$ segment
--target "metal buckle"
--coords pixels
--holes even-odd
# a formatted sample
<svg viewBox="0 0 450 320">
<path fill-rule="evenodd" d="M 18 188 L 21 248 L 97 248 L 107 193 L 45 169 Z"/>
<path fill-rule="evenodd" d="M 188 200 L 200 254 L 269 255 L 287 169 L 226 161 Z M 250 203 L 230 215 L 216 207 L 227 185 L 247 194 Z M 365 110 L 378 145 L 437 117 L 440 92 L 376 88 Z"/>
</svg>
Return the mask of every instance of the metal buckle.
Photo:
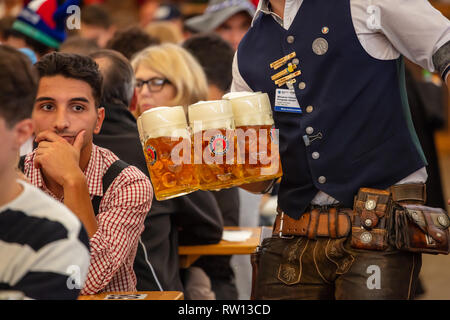
<svg viewBox="0 0 450 320">
<path fill-rule="evenodd" d="M 280 221 L 280 225 L 279 238 L 286 239 L 292 239 L 295 237 L 293 236 L 283 236 L 282 233 L 284 217 L 284 213 L 285 212 L 281 211 Z"/>
</svg>

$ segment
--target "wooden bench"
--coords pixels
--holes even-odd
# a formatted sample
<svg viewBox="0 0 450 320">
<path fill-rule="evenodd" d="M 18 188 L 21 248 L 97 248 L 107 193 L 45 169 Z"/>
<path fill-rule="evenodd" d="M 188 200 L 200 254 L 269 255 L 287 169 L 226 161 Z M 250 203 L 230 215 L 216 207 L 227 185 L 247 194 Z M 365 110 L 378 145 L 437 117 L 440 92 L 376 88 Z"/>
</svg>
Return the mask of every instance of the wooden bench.
<svg viewBox="0 0 450 320">
<path fill-rule="evenodd" d="M 236 230 L 251 231 L 251 235 L 249 239 L 241 242 L 226 241 L 222 239 L 218 244 L 202 245 L 180 246 L 179 247 L 180 268 L 187 268 L 198 259 L 201 255 L 244 255 L 253 253 L 260 242 L 261 227 L 225 227 L 224 230 L 229 231 Z"/>
<path fill-rule="evenodd" d="M 141 291 L 137 292 L 106 292 L 94 295 L 88 295 L 80 296 L 77 300 L 184 300 L 184 296 L 182 292 L 176 291 Z"/>
</svg>

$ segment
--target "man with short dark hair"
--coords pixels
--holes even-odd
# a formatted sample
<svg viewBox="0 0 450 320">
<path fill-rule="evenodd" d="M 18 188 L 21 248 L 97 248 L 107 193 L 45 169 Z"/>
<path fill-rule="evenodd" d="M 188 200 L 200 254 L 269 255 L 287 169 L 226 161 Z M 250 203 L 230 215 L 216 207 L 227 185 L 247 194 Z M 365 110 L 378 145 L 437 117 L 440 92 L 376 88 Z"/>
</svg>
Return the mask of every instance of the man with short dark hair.
<svg viewBox="0 0 450 320">
<path fill-rule="evenodd" d="M 76 36 L 72 36 L 68 38 L 64 43 L 62 43 L 59 49 L 59 52 L 80 54 L 83 55 L 88 55 L 93 52 L 99 50 L 99 48 L 96 41 L 92 39 L 83 38 L 77 35 Z"/>
<path fill-rule="evenodd" d="M 85 6 L 81 11 L 81 28 L 79 31 L 79 35 L 83 38 L 94 40 L 100 48 L 104 48 L 106 44 L 113 36 L 116 30 L 116 29 L 107 10 L 103 6 L 99 4 L 92 5 Z"/>
<path fill-rule="evenodd" d="M 43 57 L 36 65 L 40 76 L 39 87 L 32 115 L 38 147 L 25 158 L 25 173 L 32 183 L 62 202 L 74 212 L 84 224 L 90 238 L 91 252 L 91 263 L 83 294 L 94 294 L 101 291 L 136 291 L 136 278 L 132 268 L 139 237 L 144 228 L 143 222 L 150 207 L 153 193 L 149 179 L 137 168 L 120 161 L 116 155 L 107 149 L 101 148 L 92 143 L 93 135 L 99 132 L 104 118 L 104 110 L 101 106 L 102 92 L 102 77 L 95 62 L 90 57 L 71 54 L 53 53 Z"/>
<path fill-rule="evenodd" d="M 90 55 L 99 66 L 99 69 L 103 76 L 103 93 L 101 101 L 101 105 L 106 109 L 105 118 L 100 132 L 94 136 L 94 142 L 99 146 L 110 149 L 121 159 L 135 166 L 148 175 L 148 171 L 143 153 L 135 119 L 129 110 L 130 105 L 134 104 L 135 81 L 134 72 L 129 62 L 123 55 L 118 52 L 113 50 L 104 49 L 95 52 Z"/>
<path fill-rule="evenodd" d="M 13 48 L 0 45 L 0 141 L 0 195 L 0 290 L 20 291 L 26 299 L 76 299 L 85 280 L 89 264 L 89 241 L 83 225 L 70 210 L 38 189 L 18 178 L 16 170 L 17 157 L 20 147 L 31 135 L 33 130 L 31 114 L 38 83 L 38 76 L 27 57 Z"/>
<path fill-rule="evenodd" d="M 223 95 L 230 90 L 232 79 L 232 64 L 234 55 L 234 51 L 229 43 L 216 34 L 212 33 L 196 35 L 188 39 L 183 43 L 183 47 L 189 51 L 200 63 L 207 77 L 209 88 L 208 100 L 214 100 L 221 99 Z"/>
<path fill-rule="evenodd" d="M 131 61 L 133 55 L 149 46 L 161 44 L 160 43 L 159 39 L 154 38 L 148 34 L 138 27 L 133 26 L 116 32 L 106 45 L 107 49 L 115 50 L 119 52 L 124 55 L 127 59 Z"/>
</svg>

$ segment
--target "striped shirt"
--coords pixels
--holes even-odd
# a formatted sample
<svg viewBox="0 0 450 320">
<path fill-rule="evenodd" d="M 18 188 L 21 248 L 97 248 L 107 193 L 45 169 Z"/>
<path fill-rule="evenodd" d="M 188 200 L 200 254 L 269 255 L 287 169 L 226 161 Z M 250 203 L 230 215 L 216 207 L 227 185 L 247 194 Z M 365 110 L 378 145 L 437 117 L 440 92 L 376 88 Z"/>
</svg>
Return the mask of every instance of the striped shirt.
<svg viewBox="0 0 450 320">
<path fill-rule="evenodd" d="M 94 196 L 102 197 L 99 208 L 99 212 L 96 217 L 98 226 L 97 230 L 90 240 L 91 262 L 87 278 L 82 294 L 95 294 L 100 292 L 123 291 L 136 291 L 136 278 L 133 268 L 139 238 L 144 228 L 144 220 L 150 208 L 153 192 L 151 184 L 147 176 L 134 166 L 129 166 L 120 173 L 111 184 L 107 191 L 103 195 L 102 179 L 108 168 L 119 158 L 109 150 L 93 145 L 91 156 L 87 167 L 84 173 L 86 177 L 91 200 Z M 33 152 L 26 156 L 24 168 L 25 174 L 30 180 L 32 184 L 40 188 L 60 202 L 65 199 L 57 199 L 45 185 L 42 175 L 41 170 L 35 168 L 33 164 L 35 153 Z"/>
<path fill-rule="evenodd" d="M 87 234 L 78 218 L 65 206 L 46 195 L 40 190 L 25 182 L 17 180 L 23 187 L 21 194 L 15 199 L 7 204 L 0 207 L 0 290 L 8 290 L 21 291 L 27 299 L 76 299 L 85 280 L 88 270 L 90 258 L 89 253 L 89 242 Z"/>
</svg>

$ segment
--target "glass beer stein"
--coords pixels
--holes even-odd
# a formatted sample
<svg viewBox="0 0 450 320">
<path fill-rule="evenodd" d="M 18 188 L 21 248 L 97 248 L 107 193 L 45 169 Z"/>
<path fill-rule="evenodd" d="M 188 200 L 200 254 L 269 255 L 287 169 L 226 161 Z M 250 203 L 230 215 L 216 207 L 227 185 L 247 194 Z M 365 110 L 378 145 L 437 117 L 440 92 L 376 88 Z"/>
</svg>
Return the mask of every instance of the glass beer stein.
<svg viewBox="0 0 450 320">
<path fill-rule="evenodd" d="M 203 190 L 216 190 L 233 187 L 242 184 L 243 173 L 241 164 L 237 162 L 236 141 L 232 109 L 229 101 L 223 100 L 217 100 L 213 101 L 202 101 L 189 106 L 188 113 L 190 125 L 193 131 L 194 141 L 194 163 L 196 167 L 200 182 L 200 188 Z"/>
<path fill-rule="evenodd" d="M 180 105 L 175 107 L 160 107 L 151 109 L 144 112 L 141 116 L 140 125 L 138 120 L 138 129 L 140 128 L 140 135 L 143 142 L 143 149 L 155 194 L 156 200 L 164 200 L 187 194 L 199 189 L 199 185 L 198 180 L 192 160 L 192 140 L 188 127 L 184 110 Z"/>
<path fill-rule="evenodd" d="M 226 94 L 223 98 L 229 100 L 232 106 L 236 128 L 236 134 L 239 158 L 243 164 L 244 178 L 244 183 L 251 183 L 266 180 L 270 180 L 282 176 L 282 170 L 278 147 L 278 136 L 274 124 L 271 107 L 270 100 L 266 93 L 256 92 L 238 92 Z"/>
<path fill-rule="evenodd" d="M 144 132 L 142 126 L 142 115 L 138 117 L 136 123 L 137 121 L 137 127 L 139 135 L 140 143 L 141 141 L 142 148 L 144 148 L 145 142 L 144 136 Z"/>
</svg>

